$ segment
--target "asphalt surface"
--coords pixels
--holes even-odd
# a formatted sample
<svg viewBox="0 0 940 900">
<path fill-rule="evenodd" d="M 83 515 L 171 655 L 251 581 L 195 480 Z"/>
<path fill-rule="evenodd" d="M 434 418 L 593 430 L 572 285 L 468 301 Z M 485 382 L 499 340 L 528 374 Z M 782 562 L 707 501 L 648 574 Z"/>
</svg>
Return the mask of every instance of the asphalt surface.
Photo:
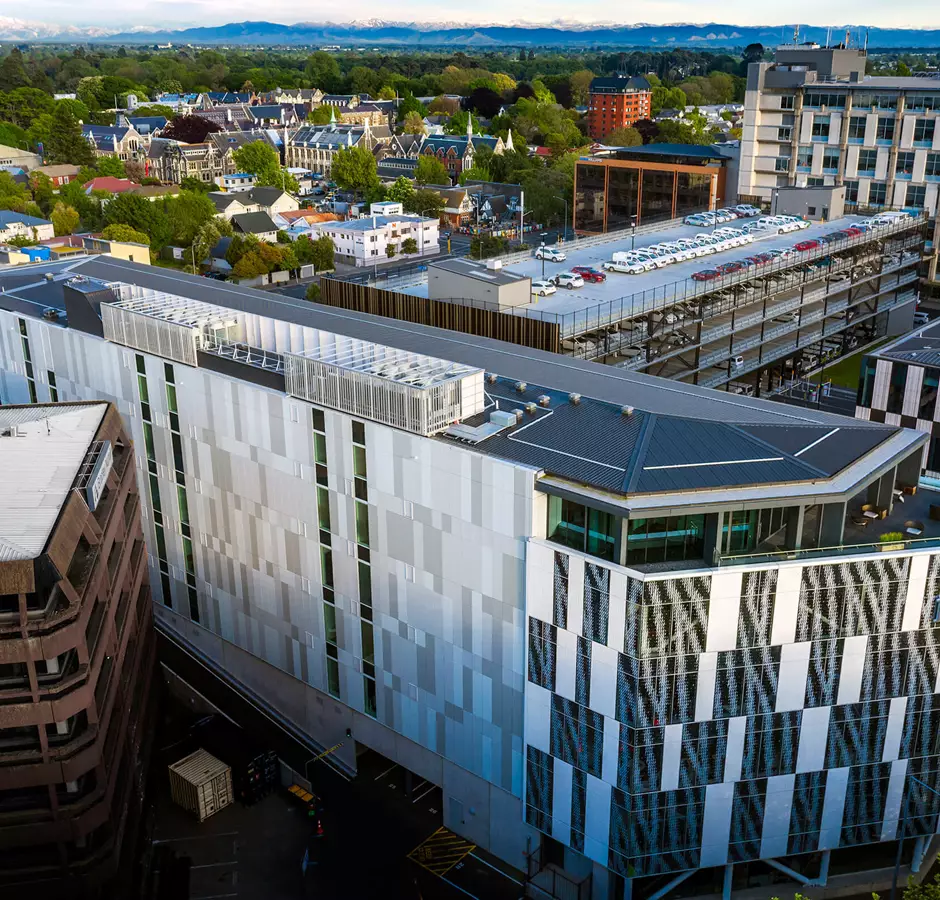
<svg viewBox="0 0 940 900">
<path fill-rule="evenodd" d="M 236 831 L 243 837 L 237 847 L 237 882 L 225 881 L 222 870 L 217 893 L 191 894 L 191 900 L 209 900 L 211 897 L 239 897 L 239 900 L 289 900 L 289 898 L 317 897 L 324 900 L 347 900 L 347 898 L 402 898 L 402 900 L 518 900 L 522 895 L 522 875 L 456 835 L 441 831 L 443 800 L 440 789 L 374 752 L 360 747 L 357 776 L 351 780 L 321 760 L 308 766 L 312 788 L 323 799 L 323 835 L 318 837 L 313 822 L 301 814 L 281 813 L 291 802 L 284 791 L 280 796 L 269 796 L 254 807 L 243 810 L 237 826 L 222 829 L 224 818 L 214 824 L 224 831 Z M 217 677 L 196 658 L 162 634 L 159 637 L 159 659 L 234 721 L 277 752 L 296 771 L 302 772 L 318 748 L 307 746 Z M 273 890 L 279 879 L 272 878 L 270 888 L 257 893 L 247 887 L 252 883 L 243 871 L 250 865 L 243 840 L 253 841 L 250 866 L 283 873 L 290 886 Z M 309 865 L 305 876 L 300 871 L 305 846 L 309 845 Z M 154 764 L 157 777 L 165 777 L 165 760 Z M 224 855 L 223 849 L 215 849 L 216 855 Z"/>
</svg>

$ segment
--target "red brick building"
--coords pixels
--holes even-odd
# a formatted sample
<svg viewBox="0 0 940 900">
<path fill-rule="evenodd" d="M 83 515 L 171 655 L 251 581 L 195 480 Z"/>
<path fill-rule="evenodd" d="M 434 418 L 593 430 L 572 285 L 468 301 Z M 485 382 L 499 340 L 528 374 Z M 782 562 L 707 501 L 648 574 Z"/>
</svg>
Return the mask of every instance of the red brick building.
<svg viewBox="0 0 940 900">
<path fill-rule="evenodd" d="M 638 120 L 651 117 L 651 88 L 647 79 L 641 76 L 630 77 L 615 75 L 599 77 L 592 80 L 589 91 L 588 120 L 588 133 L 593 139 L 601 141 L 614 130 L 631 126 Z"/>
</svg>

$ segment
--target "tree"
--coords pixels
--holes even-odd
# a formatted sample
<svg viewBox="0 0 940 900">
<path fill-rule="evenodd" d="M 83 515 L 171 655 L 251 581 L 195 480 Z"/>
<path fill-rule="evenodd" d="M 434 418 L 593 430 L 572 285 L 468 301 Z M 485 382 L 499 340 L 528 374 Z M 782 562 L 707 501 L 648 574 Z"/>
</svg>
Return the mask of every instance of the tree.
<svg viewBox="0 0 940 900">
<path fill-rule="evenodd" d="M 396 246 L 390 243 L 386 245 L 386 257 L 389 259 L 393 258 L 397 252 Z"/>
<path fill-rule="evenodd" d="M 387 85 L 385 85 L 379 90 L 377 99 L 382 100 L 394 100 L 396 97 L 396 93 L 394 89 Z"/>
<path fill-rule="evenodd" d="M 413 197 L 415 193 L 415 187 L 413 182 L 405 176 L 399 176 L 394 183 L 386 189 L 386 200 L 394 202 L 399 202 L 406 206 Z"/>
<path fill-rule="evenodd" d="M 186 143 L 199 143 L 204 141 L 209 134 L 222 132 L 221 126 L 196 114 L 178 116 L 169 123 L 162 133 L 162 137 Z"/>
<path fill-rule="evenodd" d="M 25 186 L 16 182 L 11 174 L 7 171 L 0 171 L 0 209 L 23 212 L 30 198 Z"/>
<path fill-rule="evenodd" d="M 339 150 L 334 156 L 331 168 L 331 175 L 336 184 L 345 190 L 363 194 L 378 185 L 377 166 L 373 154 L 363 146 L 354 146 Z"/>
<path fill-rule="evenodd" d="M 659 134 L 659 127 L 656 123 L 649 119 L 642 119 L 634 123 L 633 127 L 641 136 L 643 144 L 647 144 L 651 143 L 657 139 Z"/>
<path fill-rule="evenodd" d="M 758 43 L 750 43 L 744 49 L 742 55 L 744 63 L 747 64 L 760 61 L 763 57 L 764 53 L 764 48 L 762 44 Z"/>
<path fill-rule="evenodd" d="M 630 147 L 642 145 L 643 141 L 641 134 L 636 128 L 630 127 L 616 128 L 606 136 L 604 143 L 610 146 L 621 147 Z"/>
<path fill-rule="evenodd" d="M 405 116 L 403 130 L 404 134 L 423 134 L 427 131 L 422 116 L 417 112 L 411 111 Z"/>
<path fill-rule="evenodd" d="M 176 113 L 172 107 L 162 104 L 150 104 L 139 106 L 134 112 L 135 116 L 146 117 L 164 117 L 169 121 L 174 119 Z"/>
<path fill-rule="evenodd" d="M 451 185 L 451 178 L 442 162 L 435 156 L 428 154 L 422 154 L 419 158 L 414 174 L 416 183 L 420 185 L 430 184 Z"/>
<path fill-rule="evenodd" d="M 333 107 L 327 105 L 322 105 L 308 112 L 307 121 L 314 124 L 323 125 L 329 124 L 331 120 Z"/>
<path fill-rule="evenodd" d="M 335 267 L 334 259 L 335 253 L 335 247 L 332 240 L 329 236 L 324 234 L 312 241 L 312 250 L 311 261 L 314 266 L 317 273 L 325 271 L 332 271 Z"/>
<path fill-rule="evenodd" d="M 177 197 L 165 200 L 166 213 L 172 230 L 172 239 L 175 244 L 185 246 L 192 244 L 200 229 L 215 218 L 216 207 L 206 193 L 182 190 Z"/>
<path fill-rule="evenodd" d="M 474 134 L 480 134 L 482 130 L 479 125 L 477 118 L 472 116 L 470 112 L 460 110 L 451 115 L 444 127 L 444 133 L 454 135 L 465 135 L 467 131 L 468 119 L 472 120 Z"/>
<path fill-rule="evenodd" d="M 586 68 L 572 73 L 569 77 L 569 84 L 573 103 L 577 106 L 582 106 L 587 104 L 588 100 L 590 84 L 594 77 L 594 73 Z"/>
<path fill-rule="evenodd" d="M 311 85 L 325 92 L 330 92 L 341 85 L 342 77 L 339 65 L 335 57 L 326 51 L 317 51 L 307 58 L 305 66 L 305 73 Z"/>
<path fill-rule="evenodd" d="M 406 91 L 403 96 L 398 105 L 398 121 L 402 122 L 406 120 L 409 113 L 417 113 L 421 119 L 428 113 L 428 109 L 409 91 Z"/>
<path fill-rule="evenodd" d="M 44 209 L 48 210 L 52 204 L 54 197 L 54 186 L 50 177 L 39 171 L 34 171 L 30 173 L 29 182 L 29 187 L 34 200 Z"/>
<path fill-rule="evenodd" d="M 54 227 L 54 232 L 56 236 L 72 234 L 78 227 L 80 220 L 79 213 L 72 207 L 60 201 L 55 204 L 51 213 L 50 218 Z"/>
<path fill-rule="evenodd" d="M 46 92 L 30 87 L 20 87 L 0 95 L 0 118 L 8 120 L 21 127 L 28 127 L 39 116 L 45 114 L 51 114 L 56 103 Z"/>
<path fill-rule="evenodd" d="M 158 251 L 168 244 L 172 238 L 173 228 L 166 212 L 161 204 L 132 193 L 122 193 L 113 196 L 104 207 L 103 211 L 105 220 L 108 224 L 124 224 L 148 235 L 150 246 Z"/>
<path fill-rule="evenodd" d="M 305 297 L 308 301 L 315 302 L 319 302 L 321 298 L 321 289 L 319 284 L 310 284 L 307 288 Z"/>
<path fill-rule="evenodd" d="M 476 112 L 485 118 L 489 119 L 498 114 L 503 104 L 503 99 L 500 93 L 487 86 L 480 86 L 471 91 L 466 100 L 467 108 Z"/>
<path fill-rule="evenodd" d="M 428 105 L 428 111 L 433 114 L 453 115 L 459 111 L 459 101 L 453 98 L 438 96 Z"/>
<path fill-rule="evenodd" d="M 118 223 L 107 226 L 102 232 L 102 237 L 108 240 L 142 244 L 148 246 L 150 245 L 150 239 L 148 235 L 125 224 Z"/>
<path fill-rule="evenodd" d="M 300 189 L 296 179 L 282 168 L 277 151 L 267 142 L 263 140 L 257 140 L 243 146 L 234 151 L 233 156 L 234 161 L 239 171 L 255 174 L 257 186 L 269 186 L 280 187 L 291 193 L 295 193 Z"/>
<path fill-rule="evenodd" d="M 444 201 L 438 192 L 430 188 L 422 188 L 415 191 L 413 196 L 404 204 L 404 211 L 413 214 L 440 217 L 445 205 Z"/>
<path fill-rule="evenodd" d="M 30 80 L 25 67 L 22 52 L 17 48 L 13 48 L 0 65 L 0 91 L 9 91 L 30 85 Z"/>
<path fill-rule="evenodd" d="M 417 242 L 414 238 L 409 237 L 402 242 L 401 247 L 401 252 L 406 255 L 417 253 L 419 248 Z"/>
<path fill-rule="evenodd" d="M 102 156 L 97 159 L 96 166 L 98 173 L 102 176 L 110 176 L 118 178 L 125 178 L 126 172 L 124 163 L 118 156 Z"/>
<path fill-rule="evenodd" d="M 685 93 L 682 89 L 677 87 L 669 88 L 659 85 L 653 87 L 651 94 L 651 112 L 655 115 L 659 113 L 664 109 L 675 109 L 681 111 L 685 109 L 688 104 L 688 100 Z"/>
<path fill-rule="evenodd" d="M 181 180 L 180 185 L 181 190 L 196 192 L 207 193 L 213 191 L 216 186 L 210 183 L 205 182 L 194 176 L 187 176 Z"/>
<path fill-rule="evenodd" d="M 81 127 L 70 105 L 57 104 L 52 115 L 52 128 L 45 148 L 45 156 L 47 163 L 69 163 L 80 166 L 93 164 L 96 158 L 88 142 L 82 134 Z"/>
<path fill-rule="evenodd" d="M 254 249 L 244 254 L 233 266 L 233 273 L 236 277 L 248 279 L 254 278 L 267 274 L 269 270 L 267 264 L 257 249 Z"/>
<path fill-rule="evenodd" d="M 4 121 L 0 121 L 0 144 L 18 147 L 26 149 L 27 144 L 27 132 L 22 128 L 12 123 Z"/>
<path fill-rule="evenodd" d="M 458 184 L 464 185 L 470 182 L 479 181 L 487 182 L 492 180 L 491 172 L 487 166 L 474 164 L 472 167 L 463 170 L 458 177 Z"/>
</svg>

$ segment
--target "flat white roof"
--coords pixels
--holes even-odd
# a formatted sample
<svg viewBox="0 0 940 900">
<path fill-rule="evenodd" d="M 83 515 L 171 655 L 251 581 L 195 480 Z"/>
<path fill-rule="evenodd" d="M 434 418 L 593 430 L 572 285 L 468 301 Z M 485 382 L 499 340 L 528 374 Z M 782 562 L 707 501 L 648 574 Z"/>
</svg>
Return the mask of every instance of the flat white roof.
<svg viewBox="0 0 940 900">
<path fill-rule="evenodd" d="M 98 402 L 79 405 L 38 405 L 20 408 L 0 408 L 0 467 L 4 475 L 0 482 L 0 561 L 27 560 L 38 557 L 44 548 L 107 410 L 107 403 Z"/>
</svg>

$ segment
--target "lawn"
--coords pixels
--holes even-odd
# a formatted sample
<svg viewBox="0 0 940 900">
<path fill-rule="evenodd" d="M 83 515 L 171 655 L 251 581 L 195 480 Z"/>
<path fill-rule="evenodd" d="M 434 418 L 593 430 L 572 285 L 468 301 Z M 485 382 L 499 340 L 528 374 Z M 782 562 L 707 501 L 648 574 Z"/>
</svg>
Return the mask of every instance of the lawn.
<svg viewBox="0 0 940 900">
<path fill-rule="evenodd" d="M 825 369 L 810 376 L 809 380 L 818 384 L 821 374 L 825 381 L 831 381 L 834 386 L 849 388 L 855 390 L 858 386 L 862 359 L 893 338 L 883 338 L 852 354 L 826 365 Z"/>
</svg>

